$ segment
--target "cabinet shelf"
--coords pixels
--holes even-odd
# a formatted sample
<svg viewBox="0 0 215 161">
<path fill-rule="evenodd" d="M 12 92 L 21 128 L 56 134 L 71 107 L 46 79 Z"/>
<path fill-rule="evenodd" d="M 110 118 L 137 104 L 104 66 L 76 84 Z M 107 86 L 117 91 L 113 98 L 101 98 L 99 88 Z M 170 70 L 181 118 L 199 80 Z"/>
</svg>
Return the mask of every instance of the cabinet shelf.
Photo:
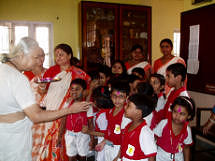
<svg viewBox="0 0 215 161">
<path fill-rule="evenodd" d="M 120 59 L 126 62 L 129 58 L 129 52 L 133 45 L 138 44 L 143 45 L 144 53 L 149 60 L 147 61 L 151 62 L 151 7 L 146 6 L 128 5 L 112 3 L 93 2 L 87 1 L 81 1 L 82 19 L 82 62 L 85 69 L 90 70 L 89 64 L 97 63 L 99 59 L 99 63 L 110 65 L 110 63 L 117 59 Z"/>
</svg>

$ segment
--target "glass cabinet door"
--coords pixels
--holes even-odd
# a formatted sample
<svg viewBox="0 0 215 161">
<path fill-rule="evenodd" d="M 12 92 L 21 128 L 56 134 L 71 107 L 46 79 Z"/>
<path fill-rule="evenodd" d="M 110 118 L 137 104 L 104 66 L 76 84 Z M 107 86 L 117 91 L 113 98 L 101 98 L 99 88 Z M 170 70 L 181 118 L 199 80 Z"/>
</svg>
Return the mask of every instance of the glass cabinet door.
<svg viewBox="0 0 215 161">
<path fill-rule="evenodd" d="M 117 13 L 117 8 L 119 8 L 115 5 L 108 4 L 102 3 L 83 2 L 81 3 L 82 7 L 82 60 L 84 67 L 88 72 L 92 69 L 93 69 L 96 63 L 104 64 L 110 66 L 111 66 L 111 62 L 117 57 L 117 43 L 116 38 L 118 33 L 117 26 L 117 22 L 118 18 Z"/>
<path fill-rule="evenodd" d="M 120 6 L 120 59 L 126 61 L 130 60 L 130 51 L 133 45 L 138 44 L 142 46 L 144 51 L 145 59 L 151 62 L 151 7 L 141 6 L 124 5 Z"/>
</svg>

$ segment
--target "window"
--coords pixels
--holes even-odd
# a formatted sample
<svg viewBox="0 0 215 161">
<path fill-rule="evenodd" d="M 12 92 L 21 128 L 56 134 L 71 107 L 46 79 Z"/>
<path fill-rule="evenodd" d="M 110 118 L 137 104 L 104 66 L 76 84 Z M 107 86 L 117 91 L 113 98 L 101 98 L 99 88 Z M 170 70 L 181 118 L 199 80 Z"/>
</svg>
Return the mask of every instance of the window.
<svg viewBox="0 0 215 161">
<path fill-rule="evenodd" d="M 0 53 L 8 53 L 9 51 L 9 27 L 7 26 L 0 26 Z"/>
<path fill-rule="evenodd" d="M 53 51 L 53 25 L 50 23 L 41 22 L 23 21 L 0 21 L 0 53 L 9 53 L 15 45 L 19 42 L 22 37 L 24 37 L 28 36 L 34 38 L 39 43 L 40 47 L 44 50 L 45 54 L 44 68 L 45 67 L 47 68 L 54 64 Z"/>
<path fill-rule="evenodd" d="M 173 47 L 174 55 L 176 56 L 180 56 L 180 31 L 176 30 L 174 32 L 173 39 L 174 37 Z"/>
</svg>

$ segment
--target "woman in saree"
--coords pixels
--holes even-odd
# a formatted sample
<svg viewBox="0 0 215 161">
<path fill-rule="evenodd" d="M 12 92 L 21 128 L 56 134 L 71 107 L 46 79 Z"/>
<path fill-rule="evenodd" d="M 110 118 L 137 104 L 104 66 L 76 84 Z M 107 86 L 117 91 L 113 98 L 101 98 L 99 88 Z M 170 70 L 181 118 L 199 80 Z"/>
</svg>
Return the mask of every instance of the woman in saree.
<svg viewBox="0 0 215 161">
<path fill-rule="evenodd" d="M 133 69 L 137 67 L 143 68 L 145 72 L 146 76 L 146 79 L 148 79 L 151 73 L 151 66 L 146 60 L 145 56 L 143 52 L 143 47 L 141 45 L 137 44 L 133 46 L 131 50 L 131 58 L 127 63 L 126 61 L 125 65 L 127 69 L 127 73 L 130 74 L 131 74 Z"/>
<path fill-rule="evenodd" d="M 184 61 L 181 57 L 175 56 L 172 53 L 173 48 L 173 44 L 171 40 L 167 38 L 166 38 L 162 40 L 161 39 L 160 45 L 160 49 L 163 56 L 155 60 L 153 68 L 153 73 L 157 73 L 163 75 L 165 78 L 166 76 L 166 70 L 169 65 L 177 63 L 181 63 L 185 65 L 186 66 L 185 62 Z M 171 88 L 166 84 L 165 87 L 165 92 L 168 96 L 168 94 Z"/>
<path fill-rule="evenodd" d="M 72 80 L 79 78 L 84 79 L 89 85 L 90 78 L 84 71 L 72 65 L 71 65 L 70 61 L 73 56 L 72 50 L 70 46 L 66 44 L 60 44 L 55 47 L 55 60 L 56 64 L 48 69 L 44 74 L 44 78 L 57 78 L 61 81 L 52 82 L 47 84 L 41 83 L 40 92 L 45 94 L 41 102 L 42 106 L 46 107 L 46 110 L 53 110 L 62 109 L 64 104 L 66 100 L 69 96 L 69 87 Z M 57 145 L 57 140 L 59 133 L 59 129 L 61 121 L 59 118 L 58 120 L 45 124 L 45 133 L 40 150 L 40 161 L 57 161 L 61 160 L 64 161 L 68 160 L 65 151 L 65 143 L 63 139 L 62 143 L 62 147 Z"/>
<path fill-rule="evenodd" d="M 51 111 L 49 110 L 43 111 L 37 103 L 35 97 L 34 93 L 33 93 L 28 80 L 23 74 L 23 71 L 32 71 L 36 66 L 40 58 L 41 50 L 37 42 L 33 39 L 29 37 L 23 37 L 20 41 L 10 53 L 6 54 L 0 54 L 0 60 L 3 64 L 0 64 L 0 90 L 1 88 L 0 97 L 0 161 L 32 161 L 32 155 L 31 157 L 32 147 L 32 123 L 39 123 L 48 121 L 52 121 L 56 119 L 60 118 L 72 113 L 76 113 L 86 111 L 89 107 L 90 104 L 86 102 L 75 103 L 69 108 L 58 110 Z"/>
</svg>

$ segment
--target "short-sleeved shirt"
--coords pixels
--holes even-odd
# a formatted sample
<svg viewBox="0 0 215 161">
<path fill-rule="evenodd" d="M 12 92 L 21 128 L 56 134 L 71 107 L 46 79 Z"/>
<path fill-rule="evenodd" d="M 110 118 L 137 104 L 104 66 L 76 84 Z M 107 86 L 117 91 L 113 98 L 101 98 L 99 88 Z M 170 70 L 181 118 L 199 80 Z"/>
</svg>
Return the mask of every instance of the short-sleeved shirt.
<svg viewBox="0 0 215 161">
<path fill-rule="evenodd" d="M 101 110 L 96 114 L 95 125 L 95 131 L 100 132 L 105 132 L 107 128 L 108 122 L 107 118 L 107 114 L 108 110 L 103 109 L 105 110 Z"/>
<path fill-rule="evenodd" d="M 118 112 L 117 115 L 113 116 L 113 113 L 116 107 L 112 108 L 114 109 L 110 109 L 107 113 L 107 116 L 108 124 L 106 132 L 104 137 L 106 137 L 104 138 L 112 142 L 113 142 L 114 145 L 120 145 L 121 143 L 121 128 L 122 120 L 124 113 L 124 108 L 120 109 L 122 110 Z"/>
<path fill-rule="evenodd" d="M 94 118 L 93 117 L 93 112 L 92 107 L 90 107 L 87 112 L 74 113 L 74 114 L 67 115 L 66 120 L 66 129 L 70 131 L 76 132 L 80 132 L 81 131 L 83 126 L 88 124 L 88 119 Z M 65 106 L 69 107 L 69 105 L 67 102 Z"/>
<path fill-rule="evenodd" d="M 155 135 L 158 136 L 157 141 L 157 145 L 163 149 L 165 151 L 169 153 L 175 153 L 182 152 L 185 145 L 189 145 L 192 144 L 192 136 L 190 126 L 189 128 L 188 123 L 185 123 L 183 128 L 180 133 L 176 137 L 174 134 L 172 128 L 172 121 L 171 117 L 167 119 L 161 121 L 154 130 Z"/>
<path fill-rule="evenodd" d="M 131 131 L 128 131 L 129 127 L 130 127 L 131 123 L 127 125 L 125 129 L 123 130 L 122 135 L 121 154 L 122 157 L 125 158 L 133 160 L 140 160 L 148 158 L 156 155 L 157 150 L 156 146 L 153 132 L 150 130 L 148 126 L 146 126 L 146 122 L 144 120 L 141 124 Z"/>
<path fill-rule="evenodd" d="M 168 118 L 169 115 L 171 115 L 171 110 L 170 108 L 174 101 L 178 96 L 185 96 L 189 97 L 188 93 L 185 87 L 182 87 L 176 90 L 171 91 L 169 95 L 165 104 L 164 108 L 159 111 L 155 113 L 154 117 L 152 119 L 151 125 L 151 129 L 155 129 L 153 128 L 162 120 Z"/>
<path fill-rule="evenodd" d="M 0 97 L 0 101 L 1 99 L 0 106 L 0 114 L 6 114 L 21 111 L 26 108 L 36 103 L 35 97 L 30 86 L 28 79 L 22 73 L 6 64 L 1 64 L 0 67 L 0 90 L 1 88 Z"/>
<path fill-rule="evenodd" d="M 166 101 L 165 96 L 164 98 L 164 93 L 162 92 L 161 91 L 158 95 L 158 99 L 157 104 L 155 109 L 157 112 L 163 109 L 165 105 Z"/>
</svg>

